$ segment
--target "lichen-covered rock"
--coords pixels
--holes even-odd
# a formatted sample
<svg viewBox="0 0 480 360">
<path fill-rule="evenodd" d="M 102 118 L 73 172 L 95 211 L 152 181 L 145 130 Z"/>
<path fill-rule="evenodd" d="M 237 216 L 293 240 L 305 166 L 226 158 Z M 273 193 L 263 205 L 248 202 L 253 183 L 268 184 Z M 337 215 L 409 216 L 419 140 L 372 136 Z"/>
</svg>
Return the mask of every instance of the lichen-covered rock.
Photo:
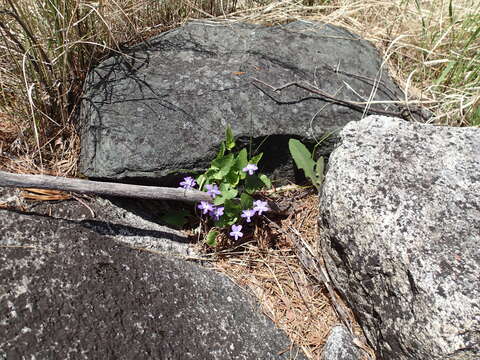
<svg viewBox="0 0 480 360">
<path fill-rule="evenodd" d="M 454 128 L 406 122 L 395 118 L 371 116 L 358 122 L 349 123 L 341 133 L 341 142 L 331 155 L 320 202 L 320 240 L 329 272 L 335 285 L 356 313 L 367 337 L 382 359 L 451 359 L 474 360 L 480 357 L 480 128 Z"/>
<path fill-rule="evenodd" d="M 332 328 L 330 334 L 327 339 L 324 349 L 323 354 L 323 360 L 362 360 L 362 355 L 361 350 L 354 345 L 352 336 L 344 326 L 340 325 Z"/>
<path fill-rule="evenodd" d="M 344 29 L 331 25 L 298 21 L 289 24 L 269 27 L 250 24 L 218 24 L 194 22 L 160 35 L 98 65 L 87 78 L 80 116 L 82 148 L 80 163 L 81 172 L 92 178 L 150 180 L 159 183 L 167 181 L 172 173 L 184 171 L 203 170 L 213 158 L 224 135 L 226 125 L 230 124 L 242 144 L 264 152 L 262 172 L 273 173 L 276 178 L 292 178 L 293 167 L 287 144 L 290 137 L 294 135 L 312 143 L 326 133 L 344 126 L 347 122 L 361 119 L 364 110 L 343 104 L 329 102 L 327 98 L 292 86 L 276 92 L 254 78 L 276 87 L 295 81 L 317 85 L 321 90 L 342 100 L 363 102 L 374 92 L 374 101 L 402 100 L 401 92 L 388 75 L 386 69 L 380 71 L 382 60 L 375 48 L 368 42 Z M 383 110 L 400 111 L 395 105 L 378 104 L 369 107 Z M 320 153 L 327 154 L 332 149 L 333 141 L 322 142 Z M 375 81 L 380 73 L 382 78 Z"/>
<path fill-rule="evenodd" d="M 256 311 L 252 298 L 223 275 L 177 258 L 166 257 L 139 249 L 133 249 L 118 241 L 112 236 L 97 231 L 102 227 L 91 226 L 91 222 L 79 220 L 67 220 L 0 209 L 0 358 L 5 359 L 269 359 L 286 359 L 296 356 L 296 352 L 284 351 L 290 349 L 291 341 L 270 320 Z"/>
</svg>

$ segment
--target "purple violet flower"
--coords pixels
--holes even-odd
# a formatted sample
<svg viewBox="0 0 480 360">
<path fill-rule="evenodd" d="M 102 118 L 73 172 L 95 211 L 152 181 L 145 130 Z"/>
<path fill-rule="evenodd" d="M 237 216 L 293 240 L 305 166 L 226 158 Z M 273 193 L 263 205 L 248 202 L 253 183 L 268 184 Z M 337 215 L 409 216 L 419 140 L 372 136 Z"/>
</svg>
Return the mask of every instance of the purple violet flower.
<svg viewBox="0 0 480 360">
<path fill-rule="evenodd" d="M 251 222 L 251 217 L 254 216 L 256 211 L 253 209 L 247 209 L 242 211 L 241 217 L 246 218 L 247 223 L 248 222 Z"/>
<path fill-rule="evenodd" d="M 248 172 L 249 175 L 253 175 L 253 174 L 257 169 L 258 171 L 258 169 L 257 165 L 253 164 L 248 164 L 247 166 L 242 169 L 242 171 L 247 172 Z"/>
<path fill-rule="evenodd" d="M 205 201 L 201 201 L 201 204 L 198 205 L 198 208 L 201 209 L 203 214 L 206 214 L 214 210 L 212 204 L 209 203 Z"/>
<path fill-rule="evenodd" d="M 241 233 L 242 225 L 232 225 L 230 235 L 231 236 L 235 238 L 235 240 L 237 240 L 243 236 L 243 235 L 242 231 Z"/>
<path fill-rule="evenodd" d="M 185 177 L 183 181 L 181 183 L 180 181 L 180 186 L 186 190 L 194 188 L 197 184 L 194 178 L 190 177 Z"/>
<path fill-rule="evenodd" d="M 262 213 L 270 210 L 268 206 L 266 201 L 256 200 L 253 204 L 254 206 L 253 211 L 254 209 L 257 213 L 258 211 L 258 215 L 262 215 Z"/>
<path fill-rule="evenodd" d="M 208 184 L 206 185 L 207 193 L 213 198 L 217 197 L 216 196 L 216 195 L 220 195 L 222 193 L 219 190 L 218 186 L 215 184 Z"/>
<path fill-rule="evenodd" d="M 224 207 L 213 207 L 213 210 L 209 213 L 212 218 L 216 221 L 218 221 L 220 217 L 224 214 Z"/>
</svg>

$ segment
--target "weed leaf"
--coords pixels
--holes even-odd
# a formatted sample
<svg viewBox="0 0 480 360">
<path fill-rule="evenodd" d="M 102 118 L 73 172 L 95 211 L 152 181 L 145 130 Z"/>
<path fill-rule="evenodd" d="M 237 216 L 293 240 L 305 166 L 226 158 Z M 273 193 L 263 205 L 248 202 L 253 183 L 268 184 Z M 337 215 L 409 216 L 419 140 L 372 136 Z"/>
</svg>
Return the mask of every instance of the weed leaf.
<svg viewBox="0 0 480 360">
<path fill-rule="evenodd" d="M 173 211 L 166 214 L 160 217 L 160 220 L 164 222 L 169 225 L 180 228 L 184 226 L 187 222 L 187 218 L 190 214 L 188 211 L 184 210 L 181 210 L 177 211 Z"/>
<path fill-rule="evenodd" d="M 240 198 L 241 202 L 241 205 L 242 209 L 248 209 L 252 208 L 253 204 L 253 198 L 249 195 L 246 193 L 242 193 Z"/>
<path fill-rule="evenodd" d="M 315 162 L 312 158 L 310 151 L 299 141 L 295 139 L 289 139 L 289 149 L 292 156 L 295 162 L 296 166 L 304 171 L 306 177 L 312 181 L 313 185 L 318 188 L 317 179 L 316 175 L 314 171 Z"/>
<path fill-rule="evenodd" d="M 272 186 L 271 180 L 264 174 L 260 174 L 259 177 L 259 178 L 268 189 L 270 189 Z"/>
<path fill-rule="evenodd" d="M 319 157 L 316 164 L 315 168 L 315 172 L 318 188 L 323 183 L 324 175 L 324 168 L 325 166 L 323 157 Z"/>
<path fill-rule="evenodd" d="M 227 150 L 232 150 L 235 146 L 235 142 L 232 130 L 230 126 L 231 125 L 227 125 L 226 132 L 226 138 L 225 145 Z"/>
<path fill-rule="evenodd" d="M 248 194 L 252 194 L 256 191 L 262 189 L 264 186 L 264 184 L 257 175 L 252 175 L 247 177 L 245 181 L 245 190 Z"/>
<path fill-rule="evenodd" d="M 249 164 L 253 164 L 258 165 L 258 163 L 261 159 L 263 155 L 263 153 L 261 153 L 257 155 L 250 159 Z"/>
<path fill-rule="evenodd" d="M 219 232 L 215 230 L 210 230 L 206 237 L 205 242 L 208 245 L 212 247 L 215 247 L 217 244 L 216 238 L 219 234 Z"/>
<path fill-rule="evenodd" d="M 234 156 L 233 154 L 229 154 L 222 157 L 223 158 L 215 159 L 212 163 L 212 167 L 218 169 L 218 174 L 214 175 L 216 179 L 221 179 L 227 175 L 230 171 L 234 163 Z"/>
</svg>

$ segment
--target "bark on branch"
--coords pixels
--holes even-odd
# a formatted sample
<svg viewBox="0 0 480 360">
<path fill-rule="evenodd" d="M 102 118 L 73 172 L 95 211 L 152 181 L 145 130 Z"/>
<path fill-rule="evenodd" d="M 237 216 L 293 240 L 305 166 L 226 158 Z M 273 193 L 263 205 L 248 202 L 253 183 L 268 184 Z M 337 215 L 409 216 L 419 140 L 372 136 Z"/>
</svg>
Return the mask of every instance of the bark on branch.
<svg viewBox="0 0 480 360">
<path fill-rule="evenodd" d="M 0 171 L 0 187 L 10 187 L 33 188 L 50 189 L 68 191 L 79 193 L 91 194 L 148 199 L 167 200 L 176 200 L 193 202 L 200 201 L 213 201 L 208 193 L 195 190 L 187 190 L 180 188 L 174 188 L 134 185 L 117 183 L 103 182 L 43 175 L 36 175 L 16 174 Z"/>
</svg>

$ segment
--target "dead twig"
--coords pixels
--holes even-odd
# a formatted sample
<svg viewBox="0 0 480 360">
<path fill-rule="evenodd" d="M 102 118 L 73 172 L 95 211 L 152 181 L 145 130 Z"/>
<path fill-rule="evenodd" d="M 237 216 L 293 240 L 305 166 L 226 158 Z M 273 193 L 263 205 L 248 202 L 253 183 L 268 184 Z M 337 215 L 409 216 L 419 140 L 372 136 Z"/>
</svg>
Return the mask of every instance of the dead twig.
<svg viewBox="0 0 480 360">
<path fill-rule="evenodd" d="M 333 288 L 331 280 L 325 267 L 321 262 L 316 260 L 315 254 L 307 243 L 302 237 L 298 230 L 290 226 L 289 227 L 294 234 L 298 238 L 293 241 L 297 255 L 303 267 L 319 282 L 324 284 L 328 292 L 333 305 L 342 322 L 349 330 L 352 335 L 354 335 L 353 329 L 347 313 L 342 304 L 337 300 L 337 296 Z M 309 252 L 305 253 L 305 248 Z"/>
<path fill-rule="evenodd" d="M 98 194 L 110 196 L 130 197 L 137 198 L 167 200 L 190 201 L 190 202 L 201 201 L 211 201 L 210 195 L 205 192 L 198 191 L 193 189 L 187 190 L 180 188 L 174 188 L 136 185 L 85 180 L 79 179 L 40 175 L 13 174 L 8 172 L 0 171 L 0 186 L 9 187 L 52 189 L 82 193 Z"/>
<path fill-rule="evenodd" d="M 368 103 L 343 100 L 335 97 L 315 87 L 306 85 L 296 82 L 291 82 L 279 87 L 273 87 L 273 86 L 255 78 L 252 78 L 252 84 L 263 93 L 278 104 L 295 104 L 306 100 L 315 99 L 325 101 L 336 104 L 343 105 L 357 111 L 364 112 L 367 114 L 376 114 L 400 118 L 407 120 L 411 120 L 411 116 L 410 112 L 403 109 L 400 111 L 390 111 L 373 108 Z M 314 94 L 319 95 L 319 97 L 315 96 L 310 96 L 291 101 L 281 101 L 275 98 L 255 83 L 256 82 L 263 85 L 271 89 L 275 92 L 281 91 L 289 87 L 295 86 Z M 405 105 L 403 101 L 399 101 L 390 103 L 397 103 L 395 104 Z"/>
</svg>

